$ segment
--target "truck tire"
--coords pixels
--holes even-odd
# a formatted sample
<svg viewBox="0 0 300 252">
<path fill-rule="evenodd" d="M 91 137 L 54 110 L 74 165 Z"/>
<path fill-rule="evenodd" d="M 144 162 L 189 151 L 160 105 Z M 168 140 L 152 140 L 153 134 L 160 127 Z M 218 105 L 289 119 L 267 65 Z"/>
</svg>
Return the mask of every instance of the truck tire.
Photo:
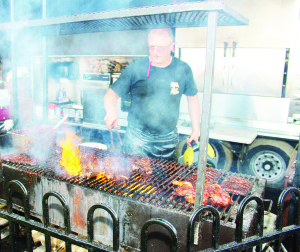
<svg viewBox="0 0 300 252">
<path fill-rule="evenodd" d="M 231 169 L 233 158 L 233 154 L 231 150 L 229 148 L 231 147 L 230 143 L 226 142 L 225 141 L 223 145 L 221 141 L 213 139 L 210 139 L 209 142 L 210 144 L 213 148 L 215 152 L 217 164 L 217 168 L 225 171 L 229 171 Z"/>
<path fill-rule="evenodd" d="M 268 139 L 258 138 L 250 145 L 246 154 L 246 159 L 242 168 L 242 173 L 249 174 L 259 178 L 265 178 L 267 182 L 267 187 L 277 189 L 283 189 L 284 178 L 286 170 L 288 166 L 290 158 L 292 155 L 294 150 L 292 146 L 284 141 Z"/>
</svg>

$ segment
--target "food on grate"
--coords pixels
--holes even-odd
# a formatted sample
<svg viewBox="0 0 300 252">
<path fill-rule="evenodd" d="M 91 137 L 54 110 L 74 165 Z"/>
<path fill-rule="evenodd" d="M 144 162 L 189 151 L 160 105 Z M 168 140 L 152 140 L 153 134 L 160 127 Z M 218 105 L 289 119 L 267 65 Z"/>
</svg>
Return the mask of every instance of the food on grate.
<svg viewBox="0 0 300 252">
<path fill-rule="evenodd" d="M 232 193 L 237 195 L 246 196 L 252 185 L 252 182 L 249 181 L 243 178 L 238 177 L 231 175 L 223 180 L 221 184 L 222 189 L 228 192 L 228 193 Z"/>
<path fill-rule="evenodd" d="M 205 205 L 209 202 L 214 205 L 222 206 L 226 206 L 226 207 L 230 204 L 231 200 L 231 199 L 230 195 L 221 188 L 220 185 L 216 184 L 211 185 L 206 183 L 204 187 L 204 191 L 203 204 Z M 173 194 L 176 196 L 182 196 L 186 198 L 184 199 L 190 203 L 195 203 L 195 199 L 196 193 L 195 188 L 190 182 L 184 181 L 172 181 L 173 185 L 179 186 L 175 189 Z"/>
<path fill-rule="evenodd" d="M 150 177 L 152 173 L 151 162 L 149 158 L 140 156 L 126 157 L 123 155 L 114 156 L 112 155 L 102 158 L 100 158 L 93 154 L 80 153 L 78 157 L 80 161 L 81 169 L 79 175 L 84 178 L 88 179 L 94 177 L 100 177 L 100 175 L 104 176 L 110 180 L 121 181 L 128 180 L 130 176 L 133 172 L 140 174 L 141 178 L 145 180 Z M 23 154 L 14 155 L 16 154 L 9 154 L 11 155 L 6 155 L 1 158 L 3 160 L 19 164 L 32 166 L 37 165 L 41 165 L 40 159 Z M 56 155 L 61 156 L 61 151 Z"/>
<path fill-rule="evenodd" d="M 106 157 L 104 158 L 105 176 L 110 179 L 117 180 L 128 180 L 131 173 L 135 171 L 141 175 L 142 179 L 147 179 L 152 174 L 151 163 L 150 159 L 146 157 L 138 156 L 130 157 L 126 157 L 121 155 L 119 156 L 112 156 Z"/>
<path fill-rule="evenodd" d="M 219 179 L 219 178 L 222 174 L 221 170 L 218 170 L 211 167 L 207 167 L 206 170 L 205 183 L 213 183 Z"/>
<path fill-rule="evenodd" d="M 19 164 L 28 165 L 32 166 L 40 164 L 39 163 L 39 159 L 37 158 L 30 157 L 24 154 L 10 154 L 1 157 L 1 160 L 9 161 L 10 162 Z"/>
<path fill-rule="evenodd" d="M 147 179 L 152 174 L 151 161 L 149 158 L 141 156 L 135 156 L 129 159 L 130 166 L 132 170 L 137 172 L 141 175 L 143 179 Z"/>
<path fill-rule="evenodd" d="M 185 198 L 188 202 L 193 203 L 195 202 L 195 194 L 196 194 L 195 190 L 193 186 L 190 182 L 184 181 L 172 181 L 173 185 L 177 185 L 178 187 L 175 189 L 174 194 L 176 196 L 181 196 L 185 197 Z"/>
<path fill-rule="evenodd" d="M 95 155 L 89 154 L 82 154 L 81 157 L 80 161 L 81 161 L 82 168 L 81 172 L 83 177 L 88 178 L 95 177 L 102 171 L 100 170 L 104 168 L 103 167 Z"/>
<path fill-rule="evenodd" d="M 218 184 L 214 184 L 210 185 L 206 185 L 206 189 L 208 194 L 209 194 L 209 201 L 214 205 L 223 206 L 228 207 L 231 201 L 231 198 L 229 194 L 226 191 L 222 190 L 221 186 Z"/>
<path fill-rule="evenodd" d="M 205 205 L 209 202 L 212 204 L 220 206 L 227 206 L 231 203 L 231 198 L 229 194 L 220 187 L 215 181 L 221 173 L 220 171 L 210 167 L 207 167 L 206 172 L 204 191 L 203 200 L 203 204 Z M 177 186 L 173 193 L 176 196 L 181 196 L 185 197 L 185 200 L 191 203 L 195 203 L 196 190 L 197 172 L 195 172 L 184 181 L 179 181 L 173 180 L 172 184 Z"/>
<path fill-rule="evenodd" d="M 110 157 L 105 157 L 103 160 L 103 162 L 105 170 L 105 176 L 108 180 L 109 179 L 116 181 L 128 180 L 129 178 L 130 172 L 127 168 L 127 162 L 123 157 L 119 156 L 108 156 Z"/>
<path fill-rule="evenodd" d="M 211 184 L 218 180 L 220 175 L 221 175 L 221 171 L 213 168 L 211 167 L 207 167 L 206 170 L 205 183 L 207 183 Z M 191 182 L 193 186 L 196 187 L 197 176 L 197 172 L 196 170 L 193 174 L 188 177 L 185 181 Z"/>
</svg>

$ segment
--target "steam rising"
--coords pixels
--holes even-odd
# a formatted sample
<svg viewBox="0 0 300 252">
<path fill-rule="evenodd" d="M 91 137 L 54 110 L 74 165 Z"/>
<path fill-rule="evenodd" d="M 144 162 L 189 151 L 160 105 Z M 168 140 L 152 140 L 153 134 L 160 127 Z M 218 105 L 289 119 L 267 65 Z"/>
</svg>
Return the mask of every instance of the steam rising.
<svg viewBox="0 0 300 252">
<path fill-rule="evenodd" d="M 49 97 L 44 97 L 43 61 L 41 57 L 44 51 L 43 40 L 39 29 L 26 29 L 22 30 L 16 30 L 14 34 L 2 30 L 0 38 L 0 50 L 1 64 L 3 79 L 6 84 L 6 88 L 10 90 L 13 100 L 18 104 L 17 108 L 13 109 L 13 103 L 10 104 L 10 116 L 14 120 L 16 127 L 13 129 L 21 129 L 35 125 L 44 124 L 43 119 L 44 107 L 47 101 L 50 102 Z M 60 56 L 119 55 L 147 55 L 147 31 L 143 30 L 135 31 L 129 30 L 125 31 L 103 32 L 50 36 L 46 38 L 46 45 L 49 58 L 53 55 Z M 97 1 L 67 0 L 63 2 L 56 0 L 52 1 L 47 1 L 46 18 L 77 14 L 112 10 L 119 6 L 119 9 L 130 8 L 134 7 L 132 1 Z M 1 15 L 0 22 L 10 22 L 12 19 L 18 22 L 37 19 L 37 23 L 42 17 L 42 0 L 30 0 L 26 1 L 18 0 L 14 0 L 14 16 L 11 20 L 10 13 L 10 7 L 5 0 L 2 2 L 0 8 Z M 82 69 L 79 69 L 80 73 L 80 78 L 74 81 L 62 79 L 58 82 L 48 75 L 48 95 L 56 92 L 57 88 L 65 85 L 69 98 L 77 103 L 81 103 L 77 90 L 85 86 L 82 76 Z M 37 153 L 32 154 L 36 156 L 41 156 L 40 150 L 37 147 Z M 6 78 L 9 72 L 12 74 L 13 78 Z M 13 79 L 17 79 L 17 84 L 12 83 Z M 46 141 L 41 134 L 41 142 Z M 91 141 L 99 141 L 99 139 L 88 139 Z M 89 135 L 90 133 L 81 132 L 85 135 Z M 33 61 L 37 56 L 39 60 Z M 70 56 L 68 60 L 75 59 Z M 12 88 L 17 86 L 17 90 Z M 3 154 L 3 147 L 1 150 Z"/>
</svg>

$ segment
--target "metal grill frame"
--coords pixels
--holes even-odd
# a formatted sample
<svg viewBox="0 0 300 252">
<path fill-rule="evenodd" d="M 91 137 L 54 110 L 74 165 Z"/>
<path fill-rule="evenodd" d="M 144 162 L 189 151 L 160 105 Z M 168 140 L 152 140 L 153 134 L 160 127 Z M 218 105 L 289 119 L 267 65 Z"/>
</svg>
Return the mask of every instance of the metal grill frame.
<svg viewBox="0 0 300 252">
<path fill-rule="evenodd" d="M 50 191 L 58 191 L 64 194 L 66 201 L 70 205 L 71 226 L 72 231 L 84 236 L 87 236 L 86 223 L 86 218 L 87 212 L 94 202 L 106 203 L 112 207 L 118 215 L 120 222 L 120 235 L 122 248 L 131 249 L 140 247 L 140 228 L 145 222 L 151 218 L 162 218 L 170 222 L 176 219 L 176 222 L 172 224 L 178 231 L 178 235 L 179 251 L 185 251 L 187 240 L 188 221 L 192 211 L 186 213 L 180 210 L 162 207 L 127 197 L 113 194 L 79 184 L 44 176 L 46 174 L 35 174 L 29 171 L 22 172 L 19 166 L 9 166 L 3 163 L 2 170 L 2 176 L 4 179 L 2 183 L 3 192 L 1 194 L 0 202 L 5 205 L 5 186 L 12 180 L 18 180 L 22 182 L 30 193 L 29 200 L 31 215 L 36 218 L 42 219 L 43 208 L 41 203 L 41 199 L 44 194 Z M 113 231 L 107 214 L 101 212 L 99 215 L 104 221 L 98 223 L 95 227 L 95 239 L 105 244 L 112 245 L 112 235 Z M 221 216 L 225 214 L 220 212 L 221 223 L 220 230 L 222 236 L 220 240 L 222 244 L 233 241 L 235 232 L 235 224 L 233 220 L 227 221 Z M 56 202 L 50 199 L 50 220 L 52 224 L 60 227 L 64 227 L 63 211 L 59 208 L 55 207 Z M 253 229 L 255 222 L 255 217 L 256 213 L 252 211 L 246 211 L 247 217 L 247 221 L 243 228 L 243 238 L 254 234 Z M 24 212 L 22 200 L 18 191 L 14 190 L 17 197 L 14 198 L 14 208 L 18 211 Z M 211 238 L 209 234 L 204 233 L 203 235 L 208 236 L 199 245 L 198 250 L 206 248 L 209 246 Z M 265 184 L 264 180 L 262 184 L 258 185 L 259 190 L 255 190 L 254 193 L 261 198 Z M 211 221 L 203 221 L 203 225 L 202 230 L 211 229 Z M 74 202 L 79 199 L 79 204 Z M 155 236 L 155 239 L 159 240 L 161 239 Z M 234 214 L 234 221 L 237 215 Z M 235 211 L 238 207 L 234 207 Z"/>
<path fill-rule="evenodd" d="M 248 25 L 249 20 L 232 9 L 219 0 L 209 1 L 210 2 L 202 1 L 192 2 L 155 6 L 151 6 L 134 8 L 81 14 L 39 19 L 35 20 L 17 21 L 0 24 L 0 30 L 10 32 L 14 31 L 33 32 L 40 35 L 47 36 L 73 34 L 127 30 L 148 29 L 160 27 L 186 27 L 197 26 L 195 27 L 207 26 L 208 22 L 208 11 L 215 11 L 219 13 L 218 22 L 218 26 Z"/>
<path fill-rule="evenodd" d="M 9 220 L 10 240 L 10 245 L 11 251 L 15 251 L 15 225 L 17 224 L 25 227 L 27 236 L 27 251 L 33 251 L 31 230 L 36 230 L 45 234 L 46 251 L 51 252 L 50 236 L 57 238 L 65 242 L 66 246 L 66 251 L 71 252 L 71 244 L 94 251 L 119 251 L 119 222 L 118 217 L 114 211 L 109 205 L 103 204 L 98 204 L 91 207 L 88 212 L 88 238 L 86 239 L 70 233 L 70 223 L 69 208 L 64 198 L 60 193 L 53 191 L 43 195 L 43 215 L 44 225 L 38 222 L 30 219 L 28 193 L 23 184 L 16 180 L 12 180 L 6 186 L 7 211 L 0 209 L 0 217 Z M 263 236 L 263 221 L 264 215 L 262 199 L 256 196 L 247 196 L 240 204 L 237 215 L 235 242 L 219 246 L 219 239 L 220 217 L 218 211 L 210 206 L 201 206 L 197 208 L 189 218 L 187 244 L 187 251 L 194 251 L 194 238 L 195 224 L 201 214 L 205 212 L 211 212 L 213 216 L 212 247 L 209 251 L 240 251 L 251 248 L 256 247 L 256 251 L 262 251 L 262 244 L 274 242 L 275 246 L 274 251 L 279 252 L 282 240 L 284 238 L 293 236 L 293 251 L 298 251 L 300 247 L 300 190 L 294 187 L 288 187 L 280 195 L 278 202 L 278 215 L 276 221 L 276 230 Z M 93 219 L 94 211 L 98 208 L 104 209 L 111 215 L 114 228 L 113 241 L 113 248 L 102 244 L 93 242 Z M 141 251 L 147 251 L 148 233 L 148 227 L 154 224 L 166 228 L 171 235 L 172 239 L 171 251 L 178 251 L 178 243 L 177 232 L 174 226 L 166 220 L 158 218 L 151 218 L 143 224 L 141 231 Z M 258 218 L 257 225 L 258 234 L 248 238 L 242 239 L 243 214 L 246 206 L 251 201 L 257 201 Z M 61 231 L 49 226 L 48 199 L 51 195 L 59 199 L 64 209 L 65 231 Z M 283 218 L 283 206 L 285 198 L 290 193 L 294 193 L 296 197 L 297 213 L 295 213 L 295 224 L 282 228 Z M 23 195 L 24 211 L 25 217 L 17 214 L 13 213 L 11 187 L 13 185 L 17 185 L 20 189 Z"/>
<path fill-rule="evenodd" d="M 145 183 L 145 181 L 140 181 L 136 180 L 126 181 L 127 186 L 120 188 L 121 182 L 116 184 L 118 186 L 108 185 L 106 181 L 95 182 L 91 181 L 92 184 L 97 184 L 97 186 L 89 186 L 88 178 L 86 179 L 80 176 L 71 177 L 69 178 L 63 175 L 56 174 L 52 167 L 56 156 L 50 156 L 45 163 L 37 164 L 33 166 L 29 165 L 2 160 L 4 169 L 3 171 L 9 169 L 16 170 L 20 173 L 27 174 L 29 177 L 29 184 L 35 184 L 40 181 L 33 178 L 42 176 L 51 180 L 55 179 L 59 181 L 74 185 L 81 185 L 90 189 L 99 191 L 120 197 L 126 197 L 131 200 L 125 194 L 132 194 L 135 201 L 144 203 L 179 212 L 185 214 L 190 215 L 194 207 L 192 203 L 189 203 L 179 196 L 174 196 L 171 191 L 172 180 L 184 180 L 193 174 L 197 171 L 197 167 L 185 165 L 169 161 L 151 159 L 151 167 L 154 169 L 153 174 L 153 180 L 156 180 L 156 183 Z M 214 179 L 215 182 L 220 184 L 226 177 L 235 176 L 249 180 L 252 184 L 248 191 L 248 195 L 254 193 L 258 196 L 262 196 L 261 188 L 265 188 L 265 181 L 249 175 L 227 172 L 215 170 L 219 172 Z M 235 219 L 234 209 L 236 204 L 240 202 L 245 196 L 241 196 L 230 192 L 232 203 L 228 207 L 213 205 L 218 208 L 225 224 L 230 219 L 236 220 Z M 99 158 L 114 156 L 110 151 L 96 149 L 88 147 L 81 148 L 82 153 L 92 154 Z M 145 200 L 140 199 L 145 197 L 147 192 L 141 193 L 147 187 L 149 187 L 148 192 L 155 192 Z M 172 175 L 168 174 L 168 182 L 164 184 L 162 183 L 166 181 L 165 179 L 161 180 L 160 178 L 166 174 L 164 172 L 174 174 Z M 8 180 L 14 178 L 13 174 L 8 177 Z M 131 155 L 124 155 L 124 160 Z M 137 173 L 134 177 L 141 177 Z M 256 194 L 258 187 L 260 192 Z M 175 175 L 177 177 L 170 178 Z M 133 190 L 129 188 L 136 188 Z M 163 172 L 160 170 L 166 170 Z M 116 192 L 110 192 L 111 190 Z"/>
</svg>

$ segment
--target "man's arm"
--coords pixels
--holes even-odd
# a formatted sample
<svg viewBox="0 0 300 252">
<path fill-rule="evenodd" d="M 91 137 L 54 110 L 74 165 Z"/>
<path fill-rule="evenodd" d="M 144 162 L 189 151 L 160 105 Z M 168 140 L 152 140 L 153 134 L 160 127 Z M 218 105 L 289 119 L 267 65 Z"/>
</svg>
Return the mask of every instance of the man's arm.
<svg viewBox="0 0 300 252">
<path fill-rule="evenodd" d="M 118 118 L 116 107 L 117 101 L 120 97 L 110 88 L 109 88 L 104 97 L 104 107 L 106 111 L 106 116 L 104 117 L 104 121 L 106 125 L 109 130 L 113 127 L 117 128 L 118 126 L 119 119 Z"/>
<path fill-rule="evenodd" d="M 200 105 L 199 101 L 198 94 L 197 94 L 193 96 L 187 96 L 188 106 L 190 116 L 192 125 L 192 132 L 190 136 L 186 140 L 189 145 L 190 145 L 191 141 L 194 140 L 198 143 L 200 132 Z"/>
</svg>

